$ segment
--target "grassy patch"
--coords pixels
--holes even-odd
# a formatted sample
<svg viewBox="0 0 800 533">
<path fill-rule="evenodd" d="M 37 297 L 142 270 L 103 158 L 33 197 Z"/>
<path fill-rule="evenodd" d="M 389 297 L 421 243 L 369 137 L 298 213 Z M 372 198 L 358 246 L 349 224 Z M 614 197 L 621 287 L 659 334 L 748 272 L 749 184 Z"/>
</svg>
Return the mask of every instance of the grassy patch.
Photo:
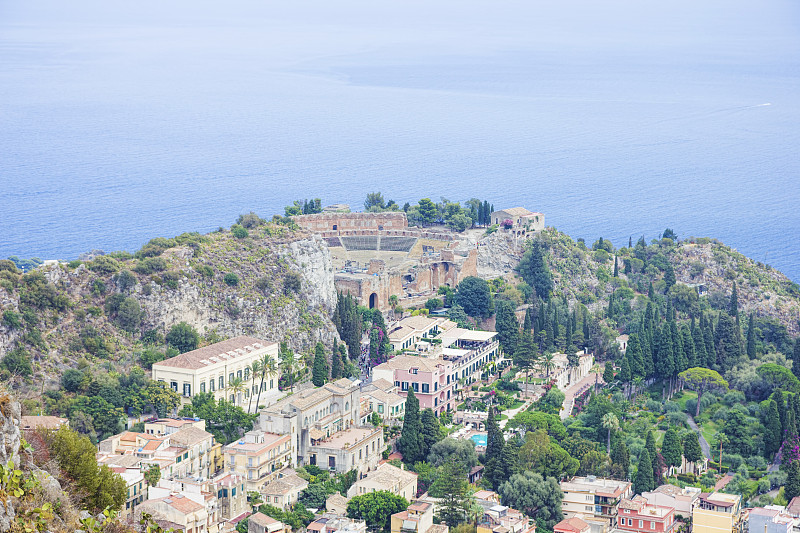
<svg viewBox="0 0 800 533">
<path fill-rule="evenodd" d="M 682 411 L 686 411 L 686 402 L 690 399 L 697 399 L 697 393 L 693 391 L 686 390 L 682 392 L 682 397 L 678 399 L 674 399 L 675 402 L 680 405 Z M 692 415 L 695 413 L 691 413 Z"/>
</svg>

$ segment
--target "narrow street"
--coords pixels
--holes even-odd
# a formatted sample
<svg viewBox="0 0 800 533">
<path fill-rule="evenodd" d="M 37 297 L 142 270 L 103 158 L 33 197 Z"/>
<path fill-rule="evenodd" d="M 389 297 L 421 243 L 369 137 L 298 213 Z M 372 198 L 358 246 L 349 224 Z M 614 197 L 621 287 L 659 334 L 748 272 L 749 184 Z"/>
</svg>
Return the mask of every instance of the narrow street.
<svg viewBox="0 0 800 533">
<path fill-rule="evenodd" d="M 698 433 L 700 446 L 705 457 L 712 461 L 711 449 L 709 444 L 701 433 L 699 428 L 691 415 L 687 415 L 687 422 L 692 430 Z"/>
</svg>

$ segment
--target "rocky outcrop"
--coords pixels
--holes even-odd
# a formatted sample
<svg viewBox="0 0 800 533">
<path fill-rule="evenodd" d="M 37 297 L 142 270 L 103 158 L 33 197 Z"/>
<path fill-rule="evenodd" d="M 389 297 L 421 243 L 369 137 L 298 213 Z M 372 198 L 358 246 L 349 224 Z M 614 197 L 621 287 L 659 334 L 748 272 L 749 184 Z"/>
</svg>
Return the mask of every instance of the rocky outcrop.
<svg viewBox="0 0 800 533">
<path fill-rule="evenodd" d="M 21 436 L 19 426 L 21 412 L 19 403 L 10 401 L 7 397 L 0 399 L 0 440 L 0 464 L 7 465 L 12 460 L 15 466 L 19 466 L 19 450 L 21 442 Z M 16 515 L 13 499 L 8 495 L 0 501 L 0 532 L 9 530 Z"/>
</svg>

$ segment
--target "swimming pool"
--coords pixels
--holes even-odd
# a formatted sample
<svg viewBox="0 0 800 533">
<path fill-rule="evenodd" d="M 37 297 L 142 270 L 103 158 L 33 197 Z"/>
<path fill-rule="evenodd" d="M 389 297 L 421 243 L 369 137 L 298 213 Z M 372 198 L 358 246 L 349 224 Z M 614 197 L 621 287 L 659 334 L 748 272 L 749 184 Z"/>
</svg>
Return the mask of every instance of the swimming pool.
<svg viewBox="0 0 800 533">
<path fill-rule="evenodd" d="M 486 447 L 487 443 L 487 435 L 485 434 L 475 434 L 469 437 L 474 442 L 476 446 L 479 446 Z"/>
</svg>

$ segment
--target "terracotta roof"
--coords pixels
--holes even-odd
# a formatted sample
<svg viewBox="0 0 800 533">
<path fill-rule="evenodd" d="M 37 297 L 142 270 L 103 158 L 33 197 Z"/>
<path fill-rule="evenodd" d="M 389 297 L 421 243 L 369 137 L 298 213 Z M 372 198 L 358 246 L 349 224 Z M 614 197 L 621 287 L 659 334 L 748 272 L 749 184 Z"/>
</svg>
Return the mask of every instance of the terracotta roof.
<svg viewBox="0 0 800 533">
<path fill-rule="evenodd" d="M 375 368 L 387 368 L 393 370 L 408 370 L 412 368 L 418 368 L 424 371 L 433 372 L 446 365 L 446 362 L 442 359 L 432 359 L 420 356 L 406 355 L 399 355 L 380 365 Z"/>
<path fill-rule="evenodd" d="M 154 364 L 153 366 L 192 369 L 200 369 L 220 361 L 233 359 L 250 353 L 255 350 L 263 350 L 278 343 L 270 342 L 247 336 L 241 336 L 188 352 L 179 355 Z"/>
<path fill-rule="evenodd" d="M 386 391 L 389 389 L 394 388 L 395 385 L 387 380 L 382 378 L 378 378 L 380 379 L 375 379 L 368 384 L 378 390 Z"/>
<path fill-rule="evenodd" d="M 398 341 L 406 338 L 414 333 L 416 330 L 410 327 L 400 325 L 402 326 L 397 327 L 389 332 L 388 336 L 391 341 Z"/>
<path fill-rule="evenodd" d="M 36 416 L 27 415 L 21 416 L 20 423 L 21 429 L 35 429 L 39 428 L 46 429 L 55 429 L 68 423 L 67 419 L 54 416 Z"/>
<path fill-rule="evenodd" d="M 346 498 L 337 492 L 329 496 L 326 500 L 326 508 L 331 511 L 331 506 L 346 506 L 348 502 L 347 498 Z"/>
<path fill-rule="evenodd" d="M 642 506 L 641 502 L 626 499 L 622 499 L 619 503 L 619 508 L 621 509 L 636 510 L 640 510 Z"/>
<path fill-rule="evenodd" d="M 189 447 L 205 440 L 213 436 L 212 434 L 208 432 L 195 427 L 190 426 L 190 427 L 183 428 L 176 432 L 170 435 L 170 442 L 183 446 Z"/>
<path fill-rule="evenodd" d="M 800 514 L 800 496 L 796 496 L 791 500 L 787 506 L 787 511 L 793 514 Z"/>
<path fill-rule="evenodd" d="M 263 527 L 267 527 L 274 524 L 279 524 L 284 525 L 280 521 L 275 519 L 260 512 L 257 512 L 249 517 L 249 521 Z"/>
<path fill-rule="evenodd" d="M 425 513 L 432 505 L 431 503 L 419 501 L 414 501 L 407 509 L 420 512 Z"/>
<path fill-rule="evenodd" d="M 308 486 L 308 481 L 301 478 L 293 471 L 280 478 L 274 480 L 264 485 L 262 491 L 264 494 L 275 495 L 284 495 L 289 493 L 294 490 L 302 490 Z"/>
<path fill-rule="evenodd" d="M 589 525 L 584 521 L 576 517 L 563 520 L 554 526 L 554 531 L 567 531 L 580 532 L 585 530 L 589 528 Z"/>
</svg>

